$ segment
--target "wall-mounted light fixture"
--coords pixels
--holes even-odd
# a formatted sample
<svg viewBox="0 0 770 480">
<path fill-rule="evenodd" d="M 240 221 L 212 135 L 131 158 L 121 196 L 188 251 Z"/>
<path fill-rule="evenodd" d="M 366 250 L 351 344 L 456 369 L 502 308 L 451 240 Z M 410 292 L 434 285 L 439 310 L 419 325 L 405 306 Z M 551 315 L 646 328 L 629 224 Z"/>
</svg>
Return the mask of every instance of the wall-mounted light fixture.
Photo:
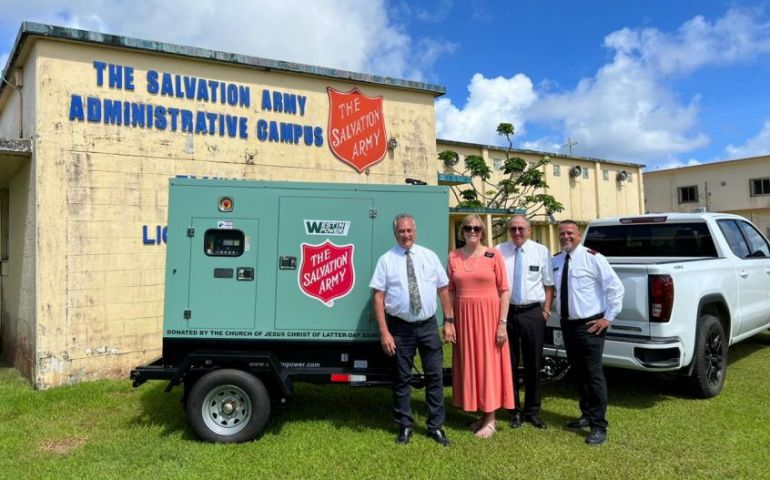
<svg viewBox="0 0 770 480">
<path fill-rule="evenodd" d="M 427 182 L 418 179 L 410 178 L 406 178 L 405 181 L 405 183 L 413 185 L 427 185 Z"/>
<path fill-rule="evenodd" d="M 398 147 L 398 140 L 395 138 L 390 138 L 387 142 L 387 146 L 388 150 L 392 150 L 391 151 Z"/>
</svg>

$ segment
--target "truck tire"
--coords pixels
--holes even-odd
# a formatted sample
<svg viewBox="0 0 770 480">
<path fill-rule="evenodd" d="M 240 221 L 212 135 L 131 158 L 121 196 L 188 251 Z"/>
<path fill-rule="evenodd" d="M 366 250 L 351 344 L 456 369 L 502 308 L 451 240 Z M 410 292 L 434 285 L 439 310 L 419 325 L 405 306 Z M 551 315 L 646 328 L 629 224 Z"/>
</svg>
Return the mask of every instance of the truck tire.
<svg viewBox="0 0 770 480">
<path fill-rule="evenodd" d="M 717 318 L 711 315 L 704 315 L 699 319 L 696 335 L 695 349 L 693 359 L 693 367 L 689 379 L 691 395 L 700 398 L 711 398 L 720 393 L 724 384 L 727 364 L 727 342 L 723 327 Z"/>
<path fill-rule="evenodd" d="M 188 397 L 186 411 L 193 430 L 200 439 L 214 443 L 240 443 L 255 439 L 263 430 L 269 417 L 271 405 L 268 393 L 262 381 L 249 373 L 234 369 L 220 369 L 208 373 L 200 378 L 191 389 Z"/>
</svg>

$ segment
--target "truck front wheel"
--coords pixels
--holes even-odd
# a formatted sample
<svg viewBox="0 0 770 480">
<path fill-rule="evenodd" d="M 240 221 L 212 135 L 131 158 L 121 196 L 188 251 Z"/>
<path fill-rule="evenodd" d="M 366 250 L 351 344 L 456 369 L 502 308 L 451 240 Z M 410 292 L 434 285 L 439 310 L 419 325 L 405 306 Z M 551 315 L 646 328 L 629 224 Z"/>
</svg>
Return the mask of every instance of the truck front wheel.
<svg viewBox="0 0 770 480">
<path fill-rule="evenodd" d="M 727 362 L 727 342 L 723 327 L 717 318 L 711 315 L 705 315 L 700 318 L 696 335 L 695 350 L 693 360 L 694 364 L 689 379 L 691 393 L 695 396 L 701 398 L 711 398 L 720 393 L 724 384 Z"/>
<path fill-rule="evenodd" d="M 220 369 L 206 374 L 195 383 L 188 396 L 186 410 L 193 430 L 202 440 L 215 443 L 238 443 L 253 440 L 261 433 L 267 422 L 270 412 L 270 400 L 267 390 L 260 379 L 244 371 L 232 369 Z"/>
</svg>

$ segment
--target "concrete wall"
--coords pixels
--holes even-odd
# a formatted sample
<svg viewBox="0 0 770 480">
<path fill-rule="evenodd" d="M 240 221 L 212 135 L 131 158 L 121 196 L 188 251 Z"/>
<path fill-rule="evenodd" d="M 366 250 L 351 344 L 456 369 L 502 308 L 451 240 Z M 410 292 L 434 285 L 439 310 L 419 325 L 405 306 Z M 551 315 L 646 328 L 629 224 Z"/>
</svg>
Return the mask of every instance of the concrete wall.
<svg viewBox="0 0 770 480">
<path fill-rule="evenodd" d="M 556 220 L 571 219 L 581 224 L 599 217 L 626 215 L 636 215 L 642 212 L 643 202 L 643 186 L 640 166 L 612 162 L 553 155 L 549 155 L 550 163 L 542 167 L 548 187 L 547 192 L 563 204 L 564 210 L 553 215 Z M 454 167 L 448 167 L 437 159 L 437 167 L 440 172 L 451 174 L 462 174 L 464 170 L 464 159 L 470 155 L 480 155 L 493 170 L 496 159 L 504 163 L 505 157 L 505 150 L 489 146 L 459 144 L 438 141 L 437 151 L 451 150 L 458 153 L 460 160 Z M 533 228 L 532 238 L 554 250 L 559 251 L 557 225 L 549 224 L 542 215 L 534 217 L 531 221 Z M 545 153 L 512 152 L 511 156 L 517 156 L 530 163 L 541 161 Z M 570 169 L 576 166 L 588 171 L 587 176 L 572 177 L 569 173 Z M 622 182 L 616 180 L 617 173 L 624 171 L 631 174 L 629 180 Z M 489 182 L 496 183 L 502 179 L 503 172 L 496 170 Z M 455 207 L 458 202 L 457 197 L 451 197 L 450 204 Z M 455 223 L 461 219 L 462 215 L 453 216 Z M 460 185 L 454 190 L 461 190 L 467 187 Z M 476 187 L 480 187 L 480 182 L 475 180 Z M 603 178 L 606 169 L 608 179 Z"/>
<path fill-rule="evenodd" d="M 2 260 L 0 283 L 0 333 L 3 355 L 28 377 L 34 378 L 37 353 L 36 282 L 36 255 L 35 248 L 37 235 L 35 191 L 35 167 L 34 158 L 12 155 L 0 156 L 2 176 L 0 187 L 7 191 L 7 219 L 8 244 L 2 248 L 9 258 Z M 16 84 L 21 78 L 21 87 L 15 88 L 6 86 L 0 105 L 0 138 L 15 139 L 21 137 L 34 139 L 35 134 L 36 80 L 37 51 L 33 48 L 27 58 L 28 68 L 16 70 L 11 80 Z"/>
<path fill-rule="evenodd" d="M 750 179 L 770 177 L 770 156 L 737 160 L 645 173 L 645 188 L 646 210 L 653 212 L 691 212 L 698 208 L 711 211 L 735 213 L 750 219 L 760 228 L 765 235 L 770 235 L 770 195 L 751 196 Z M 697 186 L 698 198 L 696 202 L 679 203 L 679 187 Z"/>
<path fill-rule="evenodd" d="M 34 374 L 37 334 L 36 330 L 35 259 L 35 206 L 34 193 L 35 189 L 32 177 L 31 161 L 26 161 L 7 186 L 9 205 L 9 230 L 8 259 L 3 266 L 3 275 L 0 279 L 0 294 L 2 309 L 2 320 L 0 324 L 3 355 L 11 362 L 25 375 L 31 378 Z"/>
<path fill-rule="evenodd" d="M 160 356 L 165 252 L 165 244 L 143 244 L 143 226 L 148 226 L 149 237 L 156 238 L 155 228 L 166 223 L 168 177 L 179 175 L 209 176 L 250 179 L 403 184 L 405 177 L 423 178 L 435 184 L 435 122 L 432 93 L 395 89 L 379 85 L 356 85 L 339 80 L 277 73 L 166 56 L 37 39 L 38 130 L 35 142 L 37 209 L 37 364 L 33 381 L 39 389 L 103 376 L 126 377 L 131 368 Z M 249 117 L 248 139 L 69 120 L 71 95 L 92 96 Z M 387 135 L 398 140 L 399 146 L 386 154 L 385 159 L 360 173 L 331 154 L 326 130 L 329 113 L 327 86 L 345 92 L 356 86 L 369 96 L 383 96 Z M 153 95 L 145 90 L 145 76 L 148 69 L 246 85 L 251 91 L 251 107 L 245 108 Z M 255 130 L 256 118 L 316 125 L 324 128 L 324 144 L 320 147 L 258 141 Z M 307 114 L 298 119 L 261 109 L 260 92 L 264 89 L 307 95 Z M 97 85 L 93 61 L 133 66 L 136 85 L 134 92 Z"/>
</svg>

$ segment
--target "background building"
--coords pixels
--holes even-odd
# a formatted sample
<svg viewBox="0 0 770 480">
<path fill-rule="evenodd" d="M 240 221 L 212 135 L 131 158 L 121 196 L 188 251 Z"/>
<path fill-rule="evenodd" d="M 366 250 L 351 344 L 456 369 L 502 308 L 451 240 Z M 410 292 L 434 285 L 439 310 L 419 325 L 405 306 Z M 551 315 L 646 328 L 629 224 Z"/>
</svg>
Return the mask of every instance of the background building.
<svg viewBox="0 0 770 480">
<path fill-rule="evenodd" d="M 178 176 L 355 183 L 402 184 L 409 178 L 435 184 L 461 172 L 437 162 L 434 99 L 445 91 L 439 86 L 26 22 L 21 29 L 0 81 L 0 341 L 3 355 L 40 389 L 104 376 L 125 377 L 130 369 L 160 356 L 162 326 L 167 188 L 169 177 Z M 639 212 L 643 201 L 638 165 L 552 155 L 554 163 L 545 168 L 550 190 L 568 208 L 552 220 L 570 218 L 583 222 L 599 216 Z M 492 164 L 504 155 L 500 148 L 440 140 L 438 149 L 453 148 L 463 155 L 479 153 Z M 536 239 L 555 247 L 555 226 L 547 221 L 536 228 Z M 544 153 L 517 151 L 524 159 L 536 159 Z M 575 178 L 568 173 L 577 165 L 586 171 Z M 619 171 L 629 172 L 628 179 L 617 181 Z"/>
<path fill-rule="evenodd" d="M 533 239 L 547 246 L 554 252 L 560 249 L 558 239 L 558 221 L 568 219 L 584 224 L 595 218 L 620 215 L 635 215 L 643 212 L 644 200 L 644 190 L 641 171 L 644 165 L 585 157 L 575 157 L 558 154 L 518 149 L 514 149 L 509 155 L 519 157 L 533 166 L 546 156 L 551 162 L 541 167 L 548 187 L 547 192 L 564 205 L 564 211 L 553 214 L 551 219 L 541 213 L 531 219 Z M 472 155 L 481 156 L 495 173 L 490 181 L 496 184 L 503 176 L 502 170 L 506 157 L 506 149 L 497 146 L 483 145 L 439 139 L 437 143 L 437 151 L 452 150 L 459 154 L 459 161 L 453 165 L 437 161 L 441 177 L 447 179 L 446 184 L 458 184 L 457 177 L 462 176 L 465 157 Z M 453 230 L 467 212 L 454 212 L 450 223 Z M 507 212 L 490 212 L 486 214 L 488 223 L 493 217 L 511 214 Z M 450 193 L 450 206 L 455 207 L 459 200 Z M 463 188 L 461 183 L 458 188 Z"/>
<path fill-rule="evenodd" d="M 727 212 L 743 216 L 753 222 L 766 236 L 770 236 L 770 155 L 649 172 L 645 172 L 645 210 L 649 212 L 683 212 L 704 211 Z"/>
</svg>

